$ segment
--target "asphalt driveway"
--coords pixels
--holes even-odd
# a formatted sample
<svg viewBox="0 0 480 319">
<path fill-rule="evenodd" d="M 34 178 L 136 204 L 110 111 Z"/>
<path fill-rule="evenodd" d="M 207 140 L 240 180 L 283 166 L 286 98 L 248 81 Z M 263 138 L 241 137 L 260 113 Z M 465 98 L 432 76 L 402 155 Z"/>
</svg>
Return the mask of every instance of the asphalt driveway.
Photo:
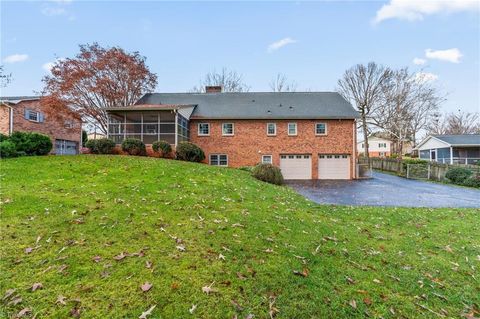
<svg viewBox="0 0 480 319">
<path fill-rule="evenodd" d="M 374 172 L 372 179 L 347 181 L 341 180 L 288 181 L 288 185 L 293 188 L 299 193 L 312 201 L 323 204 L 329 204 L 363 206 L 395 206 L 418 207 L 480 207 L 480 190 L 472 189 L 415 180 L 411 180 L 383 173 Z"/>
</svg>

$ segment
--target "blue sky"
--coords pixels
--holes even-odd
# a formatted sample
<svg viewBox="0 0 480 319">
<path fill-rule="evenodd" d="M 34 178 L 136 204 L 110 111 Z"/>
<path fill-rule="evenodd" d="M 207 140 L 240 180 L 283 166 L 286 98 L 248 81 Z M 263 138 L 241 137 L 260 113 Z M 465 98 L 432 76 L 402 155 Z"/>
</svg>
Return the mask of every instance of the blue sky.
<svg viewBox="0 0 480 319">
<path fill-rule="evenodd" d="M 49 72 L 47 65 L 58 58 L 75 56 L 79 44 L 97 42 L 106 46 L 118 45 L 129 51 L 138 51 L 147 58 L 147 63 L 153 72 L 158 74 L 158 92 L 184 92 L 198 84 L 203 75 L 211 70 L 226 67 L 241 73 L 252 91 L 269 91 L 269 83 L 277 73 L 282 73 L 298 84 L 297 90 L 333 91 L 344 70 L 355 64 L 373 61 L 393 67 L 407 66 L 415 71 L 424 72 L 442 92 L 448 95 L 442 109 L 449 112 L 460 109 L 471 112 L 480 111 L 479 39 L 480 33 L 479 1 L 464 0 L 433 2 L 429 5 L 419 2 L 396 0 L 368 2 L 174 2 L 77 1 L 60 0 L 47 2 L 1 2 L 1 62 L 13 77 L 13 82 L 1 91 L 1 95 L 28 95 L 42 88 L 41 78 Z"/>
</svg>

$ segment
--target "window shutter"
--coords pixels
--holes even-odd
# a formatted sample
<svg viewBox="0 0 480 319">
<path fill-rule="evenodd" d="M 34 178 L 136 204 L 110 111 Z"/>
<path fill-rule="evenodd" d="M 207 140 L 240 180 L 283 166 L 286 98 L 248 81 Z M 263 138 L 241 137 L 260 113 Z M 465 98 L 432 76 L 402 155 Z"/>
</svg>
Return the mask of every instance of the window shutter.
<svg viewBox="0 0 480 319">
<path fill-rule="evenodd" d="M 44 122 L 44 114 L 40 112 L 39 113 L 39 122 Z"/>
<path fill-rule="evenodd" d="M 24 118 L 27 119 L 29 118 L 29 110 L 28 109 L 24 109 Z"/>
</svg>

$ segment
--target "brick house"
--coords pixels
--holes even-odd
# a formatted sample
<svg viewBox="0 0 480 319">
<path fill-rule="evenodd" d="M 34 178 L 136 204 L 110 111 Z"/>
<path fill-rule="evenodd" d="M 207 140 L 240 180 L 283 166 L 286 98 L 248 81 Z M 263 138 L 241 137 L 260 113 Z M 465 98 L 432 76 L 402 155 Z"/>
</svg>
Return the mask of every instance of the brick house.
<svg viewBox="0 0 480 319">
<path fill-rule="evenodd" d="M 76 113 L 66 108 L 61 111 L 57 109 L 49 111 L 48 107 L 42 104 L 39 96 L 24 96 L 20 97 L 0 97 L 0 133 L 8 135 L 16 131 L 36 132 L 48 135 L 51 139 L 53 146 L 51 153 L 59 155 L 78 154 L 82 136 L 82 120 Z"/>
<path fill-rule="evenodd" d="M 285 179 L 353 179 L 356 175 L 356 129 L 355 122 L 358 114 L 349 103 L 336 92 L 290 92 L 274 93 L 258 92 L 236 93 L 222 93 L 220 87 L 207 87 L 206 93 L 158 93 L 146 94 L 133 106 L 110 108 L 106 110 L 109 115 L 108 134 L 118 144 L 128 137 L 142 139 L 147 146 L 157 140 L 165 140 L 175 146 L 182 141 L 190 141 L 202 148 L 206 155 L 205 162 L 211 165 L 237 167 L 254 165 L 260 163 L 270 163 L 280 167 Z"/>
<path fill-rule="evenodd" d="M 369 157 L 389 157 L 392 153 L 392 141 L 388 139 L 380 137 L 375 136 L 371 136 L 368 138 L 369 150 Z M 365 154 L 365 142 L 362 140 L 357 143 L 357 150 L 360 156 Z"/>
</svg>

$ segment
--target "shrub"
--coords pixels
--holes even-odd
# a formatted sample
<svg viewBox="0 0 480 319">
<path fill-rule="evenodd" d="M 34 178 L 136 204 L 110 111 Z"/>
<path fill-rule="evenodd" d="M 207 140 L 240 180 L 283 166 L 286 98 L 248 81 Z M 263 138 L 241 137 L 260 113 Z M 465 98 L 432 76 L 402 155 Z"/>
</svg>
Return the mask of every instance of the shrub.
<svg viewBox="0 0 480 319">
<path fill-rule="evenodd" d="M 53 146 L 50 138 L 46 135 L 38 133 L 32 132 L 15 132 L 10 136 L 9 141 L 15 144 L 16 150 L 17 152 L 24 153 L 27 155 L 44 155 L 48 154 L 51 150 Z"/>
<path fill-rule="evenodd" d="M 0 142 L 0 158 L 7 158 L 16 157 L 17 155 L 16 147 L 14 143 L 8 140 L 4 140 Z"/>
<path fill-rule="evenodd" d="M 204 160 L 205 159 L 205 155 L 202 149 L 196 145 L 192 143 L 188 142 L 180 142 L 177 147 L 176 150 L 176 158 L 180 160 L 195 162 L 200 162 Z"/>
<path fill-rule="evenodd" d="M 448 179 L 453 183 L 458 184 L 463 184 L 467 178 L 468 178 L 473 174 L 471 170 L 465 168 L 459 167 L 458 167 L 448 170 L 445 176 Z"/>
<path fill-rule="evenodd" d="M 9 136 L 4 134 L 0 133 L 0 142 L 2 142 L 9 139 Z"/>
<path fill-rule="evenodd" d="M 403 170 L 406 170 L 407 168 L 407 164 L 420 164 L 424 166 L 427 166 L 429 162 L 428 161 L 416 158 L 405 158 L 403 159 L 402 160 L 402 166 Z"/>
<path fill-rule="evenodd" d="M 246 171 L 251 173 L 252 172 L 254 167 L 252 166 L 244 166 L 237 168 L 240 170 Z"/>
<path fill-rule="evenodd" d="M 479 188 L 480 188 L 480 175 L 478 176 L 472 176 L 466 179 L 465 180 L 463 183 L 464 186 Z"/>
<path fill-rule="evenodd" d="M 277 167 L 271 164 L 259 164 L 254 167 L 252 171 L 252 175 L 256 178 L 262 181 L 273 184 L 280 185 L 284 182 L 282 173 L 281 172 L 280 168 Z"/>
<path fill-rule="evenodd" d="M 146 154 L 146 149 L 145 145 L 141 140 L 132 138 L 127 138 L 122 142 L 121 146 L 122 150 L 130 155 L 139 156 L 145 156 Z"/>
<path fill-rule="evenodd" d="M 82 130 L 82 147 L 86 147 L 86 144 L 88 140 L 88 133 L 84 130 Z"/>
<path fill-rule="evenodd" d="M 160 140 L 162 141 L 157 141 L 152 144 L 152 149 L 156 152 L 161 154 L 161 157 L 165 157 L 172 152 L 172 148 L 170 144 L 170 143 Z"/>
<path fill-rule="evenodd" d="M 101 138 L 103 139 L 92 140 L 88 140 L 85 147 L 89 148 L 91 153 L 94 154 L 112 154 L 113 150 L 115 147 L 115 143 L 111 140 L 107 138 Z"/>
</svg>

